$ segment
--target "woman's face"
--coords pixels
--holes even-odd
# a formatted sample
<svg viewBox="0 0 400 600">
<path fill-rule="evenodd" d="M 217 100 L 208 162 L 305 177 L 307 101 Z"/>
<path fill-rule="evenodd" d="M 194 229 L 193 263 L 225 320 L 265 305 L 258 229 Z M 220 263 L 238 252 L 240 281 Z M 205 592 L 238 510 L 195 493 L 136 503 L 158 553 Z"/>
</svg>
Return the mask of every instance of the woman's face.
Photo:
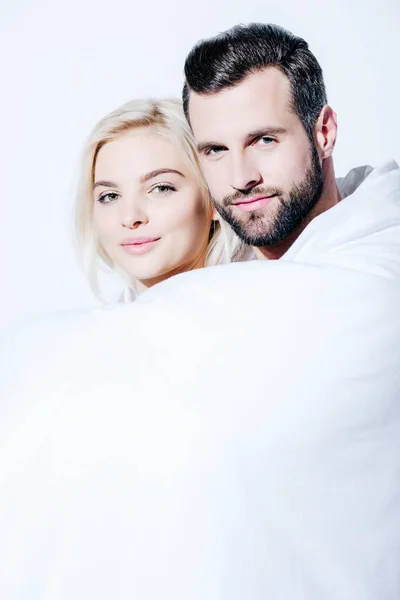
<svg viewBox="0 0 400 600">
<path fill-rule="evenodd" d="M 140 281 L 145 287 L 149 287 L 175 274 L 203 266 L 211 222 L 211 214 L 202 197 L 198 182 L 178 150 L 170 141 L 147 127 L 129 131 L 103 146 L 98 153 L 95 166 L 93 191 L 94 197 L 94 225 L 100 243 L 113 262 L 121 268 L 130 276 Z"/>
</svg>

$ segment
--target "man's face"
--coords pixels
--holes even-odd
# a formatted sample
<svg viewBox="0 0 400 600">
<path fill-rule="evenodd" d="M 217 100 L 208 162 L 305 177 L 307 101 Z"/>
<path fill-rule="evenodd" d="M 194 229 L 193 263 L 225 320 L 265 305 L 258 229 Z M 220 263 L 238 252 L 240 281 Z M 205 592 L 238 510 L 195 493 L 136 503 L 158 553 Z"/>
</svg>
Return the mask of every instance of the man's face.
<svg viewBox="0 0 400 600">
<path fill-rule="evenodd" d="M 291 108 L 290 84 L 286 76 L 276 68 L 268 68 L 248 76 L 237 86 L 207 96 L 190 92 L 189 109 L 189 118 L 196 141 L 204 174 L 216 209 L 223 218 L 247 244 L 260 247 L 278 244 L 299 227 L 307 218 L 321 196 L 323 187 L 322 169 L 315 145 L 311 143 L 298 116 Z"/>
</svg>

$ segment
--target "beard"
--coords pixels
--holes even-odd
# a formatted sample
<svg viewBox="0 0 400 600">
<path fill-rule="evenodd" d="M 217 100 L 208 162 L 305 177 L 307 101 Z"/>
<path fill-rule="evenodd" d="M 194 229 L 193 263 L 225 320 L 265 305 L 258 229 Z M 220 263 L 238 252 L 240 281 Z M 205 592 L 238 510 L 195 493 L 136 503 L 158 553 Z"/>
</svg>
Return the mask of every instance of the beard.
<svg viewBox="0 0 400 600">
<path fill-rule="evenodd" d="M 213 205 L 222 218 L 226 221 L 242 241 L 248 245 L 258 247 L 273 246 L 281 242 L 302 225 L 321 197 L 324 183 L 322 168 L 316 148 L 313 143 L 311 150 L 311 163 L 302 180 L 292 186 L 290 190 L 286 192 L 279 188 L 257 186 L 249 189 L 247 193 L 243 191 L 238 191 L 234 194 L 225 197 L 219 205 L 212 197 Z M 250 196 L 279 196 L 280 201 L 277 210 L 274 215 L 267 215 L 261 210 L 245 213 L 242 219 L 235 216 L 232 210 L 232 203 L 244 200 Z"/>
</svg>

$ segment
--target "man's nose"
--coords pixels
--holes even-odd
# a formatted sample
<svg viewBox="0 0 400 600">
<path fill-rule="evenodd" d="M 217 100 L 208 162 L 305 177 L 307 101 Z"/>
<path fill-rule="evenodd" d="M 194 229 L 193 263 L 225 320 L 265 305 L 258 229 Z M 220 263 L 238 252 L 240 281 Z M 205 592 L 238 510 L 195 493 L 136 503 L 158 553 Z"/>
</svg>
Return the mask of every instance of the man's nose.
<svg viewBox="0 0 400 600">
<path fill-rule="evenodd" d="M 257 185 L 259 185 L 262 181 L 262 177 L 255 160 L 250 157 L 243 154 L 239 154 L 235 156 L 232 156 L 230 180 L 231 187 L 236 191 L 240 191 L 247 192 Z"/>
</svg>

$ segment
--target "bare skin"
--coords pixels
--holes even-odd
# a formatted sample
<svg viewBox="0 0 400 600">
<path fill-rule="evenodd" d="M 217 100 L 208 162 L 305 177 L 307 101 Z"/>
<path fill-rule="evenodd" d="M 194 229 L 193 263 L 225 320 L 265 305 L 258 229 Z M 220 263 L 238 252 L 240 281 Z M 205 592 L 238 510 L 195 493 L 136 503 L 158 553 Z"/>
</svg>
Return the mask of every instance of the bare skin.
<svg viewBox="0 0 400 600">
<path fill-rule="evenodd" d="M 251 239 L 261 239 L 260 233 L 271 237 L 267 244 L 253 243 L 258 258 L 279 259 L 289 248 L 312 219 L 334 206 L 341 200 L 336 184 L 332 156 L 337 134 L 336 113 L 327 105 L 323 107 L 313 130 L 313 148 L 302 122 L 291 104 L 291 90 L 288 78 L 278 68 L 270 67 L 249 75 L 240 83 L 235 86 L 210 95 L 201 95 L 191 92 L 189 103 L 189 115 L 202 166 L 216 210 L 230 223 L 229 219 L 236 222 L 238 234 Z M 313 162 L 313 153 L 322 182 L 320 195 L 295 226 L 280 237 L 276 231 L 276 225 L 284 209 L 291 201 L 293 190 L 304 187 L 307 173 L 315 174 L 316 168 Z M 268 197 L 268 204 L 243 209 L 243 204 L 252 207 L 257 197 Z"/>
</svg>

